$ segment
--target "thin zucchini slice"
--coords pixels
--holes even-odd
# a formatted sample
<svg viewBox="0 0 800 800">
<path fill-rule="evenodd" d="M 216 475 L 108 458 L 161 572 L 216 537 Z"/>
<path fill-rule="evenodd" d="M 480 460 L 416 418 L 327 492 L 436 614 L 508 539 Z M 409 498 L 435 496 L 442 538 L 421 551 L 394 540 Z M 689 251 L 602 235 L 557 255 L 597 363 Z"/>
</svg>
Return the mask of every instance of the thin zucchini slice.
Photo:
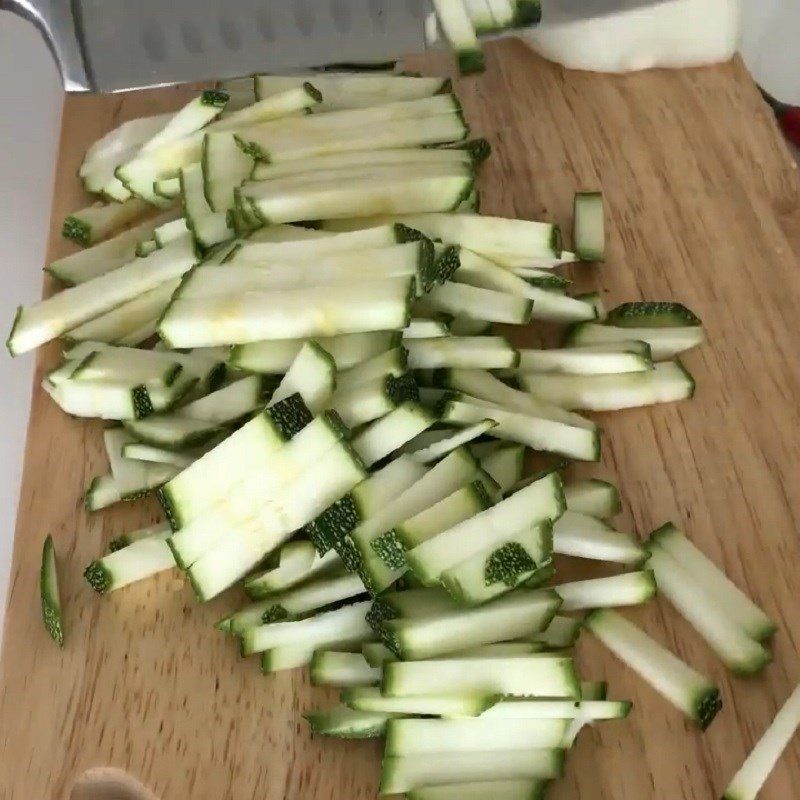
<svg viewBox="0 0 800 800">
<path fill-rule="evenodd" d="M 598 461 L 600 457 L 600 436 L 598 430 L 580 427 L 528 414 L 514 412 L 467 398 L 466 400 L 446 400 L 441 412 L 441 421 L 461 425 L 472 425 L 488 417 L 499 423 L 493 430 L 493 437 L 518 443 L 539 451 L 550 452 L 583 461 Z"/>
<path fill-rule="evenodd" d="M 401 537 L 396 538 L 389 533 L 395 526 L 434 506 L 462 486 L 476 477 L 479 468 L 476 460 L 464 450 L 457 450 L 434 467 L 415 483 L 376 514 L 368 518 L 351 532 L 349 539 L 362 561 L 377 556 L 390 568 L 399 569 L 405 566 Z"/>
<path fill-rule="evenodd" d="M 461 265 L 454 279 L 469 286 L 492 290 L 525 299 L 532 303 L 532 318 L 562 323 L 571 323 L 597 319 L 597 313 L 591 304 L 581 299 L 568 297 L 562 293 L 555 293 L 532 285 L 509 270 L 499 266 L 483 256 L 465 249 L 461 254 Z"/>
<path fill-rule="evenodd" d="M 67 285 L 76 285 L 111 271 L 132 261 L 137 254 L 136 247 L 141 240 L 150 238 L 156 227 L 179 216 L 179 210 L 174 210 L 136 226 L 98 244 L 52 262 L 45 271 Z"/>
<path fill-rule="evenodd" d="M 720 692 L 716 686 L 615 611 L 608 609 L 600 609 L 589 615 L 584 624 L 602 643 L 668 701 L 704 730 L 710 725 L 722 706 Z"/>
<path fill-rule="evenodd" d="M 407 374 L 399 378 L 388 375 L 349 390 L 336 392 L 330 400 L 330 407 L 337 411 L 345 424 L 352 428 L 371 422 L 389 413 L 406 400 L 419 400 L 419 391 L 412 375 Z"/>
<path fill-rule="evenodd" d="M 518 491 L 500 503 L 422 543 L 407 553 L 407 562 L 418 578 L 428 585 L 438 582 L 443 572 L 481 551 L 494 542 L 502 543 L 509 533 L 524 526 L 557 519 L 564 511 L 563 491 L 560 477 L 554 472 Z"/>
<path fill-rule="evenodd" d="M 582 627 L 582 619 L 556 615 L 552 620 L 547 628 L 539 633 L 535 634 L 532 638 L 534 642 L 542 644 L 551 649 L 560 649 L 573 646 L 579 637 Z"/>
<path fill-rule="evenodd" d="M 725 791 L 723 800 L 755 800 L 763 785 L 800 725 L 800 687 L 797 687 L 778 713 L 768 729 L 759 741 Z"/>
<path fill-rule="evenodd" d="M 389 103 L 419 99 L 436 95 L 448 89 L 448 81 L 442 78 L 396 75 L 349 74 L 316 74 L 311 79 L 315 86 L 322 94 L 323 100 L 318 110 L 327 112 L 359 108 L 366 108 Z M 260 75 L 255 77 L 256 97 L 262 99 L 301 85 L 309 76 L 282 76 Z"/>
<path fill-rule="evenodd" d="M 426 468 L 407 455 L 402 455 L 371 475 L 340 500 L 335 503 L 309 525 L 307 531 L 319 554 L 323 555 L 336 546 L 363 521 L 378 514 L 387 504 L 406 491 L 426 474 Z"/>
<path fill-rule="evenodd" d="M 340 285 L 280 291 L 249 293 L 233 298 L 210 298 L 191 300 L 174 299 L 159 323 L 159 333 L 172 347 L 183 348 L 241 344 L 269 339 L 309 338 L 371 331 L 402 330 L 409 319 L 410 299 L 414 291 L 414 279 L 397 278 L 380 281 L 366 281 Z"/>
<path fill-rule="evenodd" d="M 748 676 L 760 673 L 772 660 L 772 655 L 764 646 L 752 639 L 736 621 L 731 619 L 719 605 L 716 598 L 703 584 L 696 581 L 693 575 L 687 574 L 679 562 L 661 547 L 651 547 L 647 566 L 653 570 L 660 590 L 681 615 L 700 634 L 728 668 L 736 675 Z"/>
<path fill-rule="evenodd" d="M 52 536 L 48 535 L 44 541 L 40 573 L 40 593 L 43 623 L 48 634 L 61 648 L 64 644 L 64 628 L 55 550 Z"/>
<path fill-rule="evenodd" d="M 336 387 L 336 365 L 331 355 L 316 342 L 312 340 L 303 345 L 288 371 L 272 396 L 270 405 L 274 405 L 298 393 L 310 411 L 315 414 L 327 407 Z"/>
<path fill-rule="evenodd" d="M 537 399 L 526 393 L 513 389 L 505 383 L 486 371 L 470 369 L 451 369 L 436 375 L 437 383 L 459 391 L 466 392 L 470 397 L 483 401 L 489 406 L 496 406 L 513 411 L 591 430 L 595 430 L 597 426 L 592 421 L 549 402 Z M 491 417 L 491 413 L 487 409 L 487 416 Z"/>
<path fill-rule="evenodd" d="M 380 713 L 356 711 L 343 706 L 339 706 L 326 711 L 308 712 L 304 715 L 315 735 L 325 736 L 343 739 L 364 739 L 377 738 L 384 735 L 390 715 Z"/>
<path fill-rule="evenodd" d="M 603 200 L 602 192 L 583 192 L 575 194 L 574 205 L 574 232 L 573 241 L 576 254 L 583 260 L 592 261 L 603 261 L 605 256 L 605 230 Z"/>
<path fill-rule="evenodd" d="M 469 150 L 437 148 L 410 148 L 346 152 L 295 161 L 288 161 L 275 164 L 261 162 L 257 162 L 250 177 L 255 181 L 262 181 L 332 170 L 348 170 L 369 168 L 381 166 L 399 166 L 406 167 L 427 164 L 437 165 L 446 164 L 472 165 L 485 149 L 478 145 L 475 154 Z"/>
<path fill-rule="evenodd" d="M 152 537 L 158 534 L 169 534 L 170 528 L 168 524 L 163 523 L 157 525 L 151 526 L 126 533 L 115 538 L 110 541 L 108 549 L 110 553 L 120 550 L 140 540 Z"/>
<path fill-rule="evenodd" d="M 498 485 L 502 493 L 509 492 L 522 478 L 524 467 L 525 446 L 517 445 L 505 445 L 480 458 L 481 467 L 487 472 Z"/>
<path fill-rule="evenodd" d="M 705 339 L 703 327 L 697 325 L 678 327 L 643 327 L 635 328 L 588 322 L 575 325 L 568 331 L 563 344 L 570 347 L 601 344 L 616 344 L 633 340 L 646 342 L 650 347 L 653 361 L 662 361 L 671 359 L 702 344 Z"/>
<path fill-rule="evenodd" d="M 185 454 L 155 447 L 137 442 L 132 442 L 122 446 L 122 455 L 124 459 L 151 463 L 171 465 L 183 469 L 191 465 L 202 454 L 198 453 Z"/>
<path fill-rule="evenodd" d="M 522 325 L 530 321 L 533 309 L 533 301 L 505 293 L 457 283 L 447 283 L 432 290 L 427 296 L 427 300 L 439 311 L 446 314 L 491 322 Z"/>
<path fill-rule="evenodd" d="M 161 500 L 171 524 L 176 530 L 190 524 L 192 520 L 203 515 L 215 499 L 230 497 L 237 483 L 248 476 L 268 469 L 282 445 L 308 426 L 314 418 L 299 397 L 295 397 L 261 413 L 173 480 L 161 493 Z"/>
<path fill-rule="evenodd" d="M 275 520 L 275 516 L 289 498 L 280 496 L 281 490 L 287 490 L 300 479 L 304 471 L 324 465 L 327 456 L 336 455 L 346 431 L 334 415 L 326 414 L 309 421 L 310 413 L 302 404 L 302 412 L 291 410 L 286 414 L 285 405 L 278 405 L 262 413 L 185 471 L 161 493 L 172 517 L 181 519 L 171 543 L 181 566 L 187 568 L 226 537 L 233 540 L 234 531 L 252 526 L 262 527 L 261 519 L 275 524 L 275 531 L 282 530 L 293 514 L 287 513 L 285 519 Z M 236 460 L 226 464 L 224 474 L 216 475 L 214 481 L 207 485 L 208 472 L 215 466 L 226 461 L 226 457 Z M 259 541 L 254 531 L 252 540 Z"/>
<path fill-rule="evenodd" d="M 408 325 L 403 332 L 403 339 L 436 338 L 448 336 L 450 332 L 448 323 L 442 320 L 424 319 L 411 319 Z"/>
<path fill-rule="evenodd" d="M 653 370 L 611 375 L 590 375 L 520 374 L 520 381 L 524 388 L 536 398 L 566 408 L 593 411 L 610 411 L 678 401 L 693 398 L 696 382 L 679 360 L 656 364 Z"/>
<path fill-rule="evenodd" d="M 442 572 L 440 579 L 447 591 L 461 603 L 468 605 L 479 604 L 508 593 L 535 577 L 539 570 L 550 565 L 552 558 L 552 525 L 548 523 L 526 526 L 515 532 L 507 532 L 502 542 L 494 541 L 473 556 Z"/>
<path fill-rule="evenodd" d="M 152 534 L 149 538 L 140 539 L 121 549 L 91 563 L 85 571 L 84 576 L 91 587 L 100 594 L 106 594 L 175 567 L 175 561 L 167 541 L 169 533 Z"/>
<path fill-rule="evenodd" d="M 390 721 L 386 733 L 385 756 L 406 756 L 414 754 L 492 752 L 528 748 L 534 749 L 562 747 L 568 729 L 568 721 L 564 719 L 511 718 L 503 720 L 482 717 L 462 720 L 410 719 Z"/>
<path fill-rule="evenodd" d="M 643 342 L 620 342 L 619 345 L 605 345 L 543 350 L 520 350 L 520 359 L 519 370 L 524 373 L 548 373 L 578 375 L 606 375 L 620 373 L 651 371 L 653 364 L 649 346 Z"/>
<path fill-rule="evenodd" d="M 496 800 L 543 800 L 548 780 L 529 779 L 500 781 L 495 780 L 467 783 L 456 783 L 439 786 L 431 786 L 418 788 L 407 793 L 408 800 L 485 800 L 489 798 Z"/>
<path fill-rule="evenodd" d="M 301 618 L 318 611 L 356 598 L 364 593 L 364 588 L 357 576 L 333 572 L 329 574 L 320 574 L 318 571 L 314 577 L 280 592 L 271 595 L 235 613 L 216 626 L 237 635 L 249 628 L 272 622 Z M 342 566 L 335 555 L 327 558 L 328 568 L 335 569 L 333 565 L 337 563 Z"/>
<path fill-rule="evenodd" d="M 662 548 L 668 552 L 695 581 L 706 588 L 714 597 L 714 603 L 739 624 L 755 641 L 766 641 L 777 631 L 777 625 L 748 597 L 706 556 L 680 531 L 669 522 L 651 534 L 648 546 Z"/>
<path fill-rule="evenodd" d="M 335 553 L 330 553 L 320 556 L 312 542 L 301 540 L 289 542 L 281 547 L 278 556 L 278 566 L 264 572 L 249 577 L 245 583 L 245 590 L 251 599 L 258 600 L 280 591 L 284 591 L 316 576 L 325 575 L 342 567 L 341 561 Z"/>
<path fill-rule="evenodd" d="M 69 342 L 102 342 L 112 344 L 121 344 L 131 339 L 137 344 L 155 333 L 157 322 L 181 282 L 177 279 L 165 283 L 67 332 L 64 336 Z"/>
<path fill-rule="evenodd" d="M 682 304 L 673 302 L 634 302 L 621 305 L 611 310 L 608 315 L 608 324 L 618 327 L 631 328 L 667 328 L 698 327 L 702 325 L 701 321 L 692 311 Z"/>
<path fill-rule="evenodd" d="M 319 649 L 343 643 L 361 643 L 372 636 L 372 630 L 365 620 L 365 615 L 369 607 L 369 602 L 365 601 L 322 613 L 300 621 L 271 623 L 247 629 L 242 633 L 242 652 L 245 656 L 266 651 L 275 647 L 294 646 Z"/>
<path fill-rule="evenodd" d="M 435 423 L 436 419 L 432 413 L 420 404 L 412 401 L 407 401 L 381 419 L 371 424 L 354 438 L 352 446 L 367 466 L 371 466 L 401 448 L 404 444 Z"/>
<path fill-rule="evenodd" d="M 504 695 L 520 697 L 577 698 L 579 690 L 572 659 L 559 656 L 543 656 L 537 654 L 529 656 L 516 656 L 508 658 L 459 659 L 455 658 L 421 661 L 400 661 L 385 663 L 381 690 L 386 697 L 436 696 L 444 693 L 459 694 L 463 693 Z"/>
<path fill-rule="evenodd" d="M 16 355 L 33 349 L 61 335 L 69 330 L 177 277 L 190 269 L 197 260 L 191 242 L 177 241 L 143 259 L 136 259 L 128 264 L 85 283 L 67 289 L 29 308 L 18 310 L 7 344 L 10 354 Z"/>
<path fill-rule="evenodd" d="M 613 484 L 597 479 L 590 479 L 583 481 L 577 481 L 564 486 L 567 510 L 601 519 L 607 519 L 620 513 L 622 507 L 619 491 Z"/>
<path fill-rule="evenodd" d="M 561 603 L 552 592 L 521 592 L 474 609 L 455 609 L 420 617 L 385 620 L 380 625 L 382 634 L 395 652 L 404 660 L 444 657 L 462 650 L 512 639 L 541 630 L 547 626 Z M 480 661 L 489 657 L 488 653 L 473 658 Z"/>
<path fill-rule="evenodd" d="M 203 552 L 187 570 L 197 597 L 204 601 L 214 598 L 251 572 L 271 552 L 291 537 L 293 533 L 307 524 L 364 479 L 366 469 L 349 446 L 340 442 L 318 463 L 306 469 L 303 479 L 293 483 L 286 480 L 289 476 L 284 473 L 284 485 L 278 487 L 271 503 L 264 503 L 264 498 L 253 500 L 258 488 L 254 483 L 240 487 L 244 511 L 242 516 L 219 509 L 222 513 L 209 515 L 212 526 L 214 517 L 224 522 L 216 524 L 216 539 L 204 533 L 198 537 L 199 544 L 210 543 L 210 547 L 197 547 L 195 552 Z"/>
<path fill-rule="evenodd" d="M 499 254 L 532 261 L 538 258 L 552 259 L 560 257 L 562 251 L 560 230 L 554 224 L 471 214 L 418 214 L 398 217 L 375 216 L 367 220 L 347 220 L 342 227 L 334 221 L 325 228 L 338 230 L 368 227 L 392 221 L 401 223 L 421 232 L 432 239 L 463 247 L 491 258 L 488 254 Z"/>
<path fill-rule="evenodd" d="M 462 718 L 477 717 L 496 702 L 496 697 L 489 694 L 449 694 L 425 696 L 397 697 L 386 697 L 378 687 L 355 687 L 342 692 L 342 700 L 347 706 L 360 711 L 393 714 L 404 716 L 409 715 L 432 716 L 447 718 Z"/>
<path fill-rule="evenodd" d="M 213 212 L 205 197 L 203 172 L 200 163 L 194 163 L 181 169 L 180 177 L 184 206 L 185 224 L 194 237 L 201 249 L 205 250 L 234 237 L 235 233 L 225 212 Z"/>
<path fill-rule="evenodd" d="M 376 685 L 380 682 L 382 671 L 369 665 L 361 653 L 351 653 L 332 651 L 317 651 L 314 655 L 310 668 L 310 677 L 312 685 L 319 686 L 331 686 L 341 688 Z"/>
<path fill-rule="evenodd" d="M 426 165 L 424 172 L 414 176 L 413 170 L 408 170 L 406 175 L 392 178 L 368 174 L 363 177 L 341 178 L 337 180 L 280 189 L 262 183 L 256 196 L 251 189 L 237 190 L 243 198 L 250 200 L 263 224 L 289 223 L 302 220 L 346 217 L 364 213 L 375 208 L 385 209 L 388 213 L 403 214 L 452 210 L 471 191 L 473 183 L 473 170 L 455 166 L 446 168 L 437 174 Z"/>
<path fill-rule="evenodd" d="M 515 367 L 518 362 L 518 353 L 505 338 L 488 336 L 468 337 L 451 336 L 442 338 L 407 340 L 404 344 L 409 354 L 409 367 L 416 370 L 423 369 L 457 368 L 474 369 L 502 369 Z"/>
<path fill-rule="evenodd" d="M 502 780 L 542 780 L 560 777 L 563 773 L 564 750 L 560 749 L 529 749 L 491 752 L 449 753 L 430 753 L 383 758 L 380 789 L 380 794 L 393 794 L 407 792 L 433 785 L 451 784 L 457 781 L 477 782 Z"/>
<path fill-rule="evenodd" d="M 154 209 L 150 204 L 138 198 L 131 198 L 123 202 L 106 204 L 96 204 L 68 215 L 64 221 L 62 229 L 62 236 L 86 247 L 99 243 L 118 232 L 126 226 L 140 220 Z"/>
<path fill-rule="evenodd" d="M 643 604 L 653 598 L 658 590 L 653 570 L 638 571 L 609 577 L 586 580 L 557 585 L 553 589 L 563 601 L 561 610 L 565 612 L 607 607 L 617 607 Z"/>
<path fill-rule="evenodd" d="M 485 419 L 454 434 L 412 452 L 413 457 L 421 463 L 427 464 L 444 457 L 454 450 L 467 444 L 492 431 L 498 423 L 491 419 Z"/>
<path fill-rule="evenodd" d="M 360 252 L 377 248 L 386 248 L 406 241 L 401 226 L 386 225 L 359 231 L 333 234 L 314 239 L 278 242 L 245 242 L 226 263 L 233 264 L 244 263 L 258 265 L 286 262 L 292 263 L 314 261 L 320 258 L 337 254 Z"/>
<path fill-rule="evenodd" d="M 617 531 L 611 526 L 599 519 L 568 509 L 554 525 L 553 549 L 556 553 L 580 558 L 632 565 L 640 564 L 647 556 L 647 552 L 633 537 Z"/>
<path fill-rule="evenodd" d="M 308 132 L 303 135 L 293 131 L 278 132 L 274 130 L 268 131 L 266 137 L 259 136 L 260 142 L 256 142 L 251 139 L 253 129 L 237 139 L 244 152 L 257 156 L 258 160 L 278 163 L 335 154 L 361 151 L 419 147 L 463 140 L 468 136 L 469 129 L 462 116 L 454 111 L 420 118 L 408 118 L 391 121 L 381 125 L 377 123 L 362 123 L 360 127 Z"/>
<path fill-rule="evenodd" d="M 396 347 L 399 343 L 399 333 L 394 331 L 377 331 L 329 337 L 317 337 L 316 342 L 333 357 L 339 370 L 347 370 Z M 299 339 L 287 339 L 283 340 L 271 340 L 234 347 L 231 352 L 230 363 L 233 367 L 248 371 L 269 374 L 285 373 L 302 347 L 305 340 Z M 344 385 L 345 375 L 340 377 L 340 385 Z"/>
<path fill-rule="evenodd" d="M 632 706 L 631 702 L 609 701 L 591 701 L 583 700 L 578 702 L 559 700 L 554 701 L 542 700 L 509 700 L 498 702 L 481 715 L 486 719 L 559 719 L 563 720 L 584 718 L 589 721 L 624 719 L 629 715 Z"/>
<path fill-rule="evenodd" d="M 406 373 L 407 361 L 407 354 L 403 347 L 393 347 L 378 354 L 337 375 L 337 390 L 344 391 L 351 391 L 375 380 L 390 375 L 398 378 Z"/>
</svg>

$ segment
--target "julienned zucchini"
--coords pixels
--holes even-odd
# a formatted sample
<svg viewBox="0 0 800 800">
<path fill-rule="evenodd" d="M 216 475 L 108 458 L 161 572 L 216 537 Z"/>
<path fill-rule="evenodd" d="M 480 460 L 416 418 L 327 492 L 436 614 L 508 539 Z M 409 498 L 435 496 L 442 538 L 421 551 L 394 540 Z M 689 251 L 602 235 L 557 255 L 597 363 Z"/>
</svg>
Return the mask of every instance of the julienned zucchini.
<svg viewBox="0 0 800 800">
<path fill-rule="evenodd" d="M 467 401 L 455 400 L 447 400 L 441 410 L 441 420 L 462 426 L 474 424 L 488 417 L 495 420 L 499 424 L 492 430 L 495 437 L 525 445 L 535 450 L 550 452 L 585 461 L 598 461 L 600 457 L 600 436 L 599 431 L 555 421 L 533 415 L 514 412 L 499 408 Z"/>
<path fill-rule="evenodd" d="M 600 519 L 572 510 L 567 510 L 554 525 L 553 545 L 555 553 L 580 558 L 632 565 L 640 564 L 647 558 L 647 552 L 638 541 L 626 534 L 617 531 L 610 525 Z"/>
<path fill-rule="evenodd" d="M 518 491 L 502 502 L 424 542 L 407 553 L 407 561 L 415 575 L 426 584 L 434 584 L 439 580 L 443 572 L 457 565 L 496 542 L 500 545 L 506 542 L 510 531 L 518 530 L 525 526 L 556 519 L 563 513 L 565 505 L 561 480 L 557 473 L 552 473 Z"/>
<path fill-rule="evenodd" d="M 385 732 L 387 723 L 391 715 L 374 712 L 355 711 L 344 706 L 340 706 L 326 711 L 308 712 L 304 715 L 310 726 L 313 734 L 318 735 L 344 739 L 365 739 L 381 737 Z"/>
<path fill-rule="evenodd" d="M 399 331 L 372 332 L 316 338 L 317 343 L 333 356 L 339 370 L 346 370 L 380 355 L 386 351 L 397 347 L 402 339 Z M 268 374 L 276 374 L 286 372 L 304 343 L 305 339 L 284 339 L 280 340 L 270 340 L 234 347 L 231 352 L 230 361 L 231 366 L 252 372 Z"/>
<path fill-rule="evenodd" d="M 603 202 L 603 195 L 599 192 L 576 193 L 574 203 L 574 246 L 576 254 L 583 260 L 594 261 L 603 261 L 605 256 L 605 232 Z"/>
<path fill-rule="evenodd" d="M 509 640 L 544 629 L 549 623 L 561 603 L 559 598 L 551 592 L 532 592 L 528 591 L 515 594 L 472 610 L 456 608 L 451 610 L 415 618 L 403 618 L 383 621 L 380 626 L 386 640 L 402 659 L 426 659 L 445 656 L 467 648 Z"/>
<path fill-rule="evenodd" d="M 40 577 L 40 591 L 42 614 L 44 625 L 49 635 L 59 647 L 63 647 L 64 641 L 64 628 L 54 543 L 52 537 L 48 535 L 44 541 L 41 564 Z"/>
<path fill-rule="evenodd" d="M 368 466 L 375 464 L 396 451 L 413 438 L 436 422 L 436 417 L 431 411 L 415 401 L 406 401 L 396 409 L 367 427 L 352 440 L 354 449 Z"/>
<path fill-rule="evenodd" d="M 737 621 L 748 634 L 757 641 L 766 641 L 778 630 L 775 622 L 748 597 L 706 556 L 680 531 L 669 522 L 652 533 L 648 545 L 650 549 L 661 548 L 668 552 L 695 581 L 706 588 L 714 597 L 714 603 L 724 610 L 727 616 Z"/>
<path fill-rule="evenodd" d="M 708 727 L 722 707 L 720 693 L 717 687 L 615 611 L 608 609 L 601 609 L 589 615 L 585 621 L 585 626 L 607 647 L 666 699 L 703 729 Z"/>
<path fill-rule="evenodd" d="M 652 569 L 639 572 L 625 573 L 613 576 L 586 580 L 557 585 L 553 589 L 563 601 L 561 608 L 564 612 L 576 611 L 606 607 L 618 607 L 643 604 L 655 596 L 657 589 L 656 580 Z"/>
<path fill-rule="evenodd" d="M 797 687 L 778 713 L 770 726 L 735 776 L 724 793 L 723 800 L 754 800 L 786 747 L 800 726 L 800 687 Z"/>
<path fill-rule="evenodd" d="M 681 615 L 696 629 L 723 662 L 735 675 L 748 676 L 759 673 L 773 660 L 770 651 L 749 636 L 736 620 L 730 618 L 719 604 L 716 597 L 701 583 L 683 569 L 682 565 L 666 551 L 656 546 L 651 548 L 647 565 L 654 573 L 660 590 Z"/>
<path fill-rule="evenodd" d="M 167 541 L 169 533 L 162 532 L 135 541 L 127 546 L 91 563 L 84 573 L 86 580 L 94 590 L 101 594 L 105 594 L 175 567 L 175 561 Z"/>
<path fill-rule="evenodd" d="M 248 293 L 235 298 L 219 297 L 184 300 L 178 296 L 167 309 L 159 324 L 159 334 L 174 347 L 203 347 L 241 344 L 269 339 L 307 338 L 371 331 L 402 330 L 408 322 L 410 301 L 415 293 L 414 278 L 394 278 L 302 289 Z M 238 313 L 232 317 L 227 312 L 234 302 Z"/>
<path fill-rule="evenodd" d="M 113 271 L 63 291 L 27 309 L 19 308 L 7 344 L 10 354 L 17 355 L 32 349 L 107 311 L 188 271 L 198 261 L 191 242 L 183 240 L 175 242 L 143 259 L 137 259 Z"/>
<path fill-rule="evenodd" d="M 696 382 L 679 360 L 674 361 L 656 364 L 652 370 L 614 375 L 590 375 L 520 374 L 520 381 L 526 390 L 539 399 L 565 408 L 593 411 L 610 411 L 678 401 L 694 397 Z"/>
<path fill-rule="evenodd" d="M 426 786 L 406 793 L 408 800 L 484 800 L 488 797 L 494 800 L 543 800 L 546 789 L 549 781 L 542 779 L 520 779 L 518 780 L 496 780 L 467 783 L 454 783 L 438 786 Z"/>
<path fill-rule="evenodd" d="M 484 782 L 504 778 L 518 780 L 542 780 L 560 777 L 563 773 L 564 753 L 562 749 L 526 749 L 480 753 L 429 753 L 383 758 L 380 789 L 380 794 L 398 794 L 431 785 L 439 785 L 457 782 Z"/>
<path fill-rule="evenodd" d="M 622 509 L 620 494 L 616 486 L 608 482 L 596 479 L 583 480 L 566 484 L 564 488 L 567 506 L 567 510 L 601 519 L 606 519 L 617 515 Z"/>
<path fill-rule="evenodd" d="M 697 327 L 702 325 L 701 321 L 692 311 L 682 304 L 674 302 L 633 302 L 620 305 L 609 312 L 607 320 L 608 324 L 619 327 L 634 328 L 666 328 Z"/>
<path fill-rule="evenodd" d="M 563 344 L 570 347 L 582 347 L 586 345 L 616 344 L 633 340 L 646 342 L 650 347 L 652 358 L 656 361 L 662 361 L 674 358 L 680 354 L 702 344 L 705 338 L 702 326 L 692 325 L 677 327 L 620 327 L 609 323 L 605 324 L 587 322 L 575 325 L 568 331 Z"/>
</svg>

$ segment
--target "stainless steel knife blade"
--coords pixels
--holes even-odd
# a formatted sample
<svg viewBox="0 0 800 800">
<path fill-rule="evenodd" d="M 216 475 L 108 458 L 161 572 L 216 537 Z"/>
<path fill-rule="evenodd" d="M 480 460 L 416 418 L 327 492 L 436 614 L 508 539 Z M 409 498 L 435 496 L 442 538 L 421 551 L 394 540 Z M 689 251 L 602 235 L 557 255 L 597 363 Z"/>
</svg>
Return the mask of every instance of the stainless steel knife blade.
<svg viewBox="0 0 800 800">
<path fill-rule="evenodd" d="M 334 63 L 384 61 L 423 51 L 426 46 L 426 24 L 433 12 L 433 0 L 170 0 L 0 0 L 0 9 L 10 9 L 28 18 L 40 28 L 59 64 L 67 91 L 111 92 L 214 78 L 225 78 L 261 72 L 283 72 Z M 593 17 L 654 3 L 662 0 L 542 0 L 543 22 L 558 22 Z M 496 0 L 510 5 L 518 0 Z"/>
<path fill-rule="evenodd" d="M 345 61 L 384 61 L 424 48 L 423 22 L 431 6 L 426 0 L 234 0 L 174 0 L 166 4 L 163 0 L 76 0 L 75 5 L 79 10 L 79 28 L 93 89 L 104 92 L 211 78 L 223 78 L 259 72 L 283 71 Z"/>
</svg>

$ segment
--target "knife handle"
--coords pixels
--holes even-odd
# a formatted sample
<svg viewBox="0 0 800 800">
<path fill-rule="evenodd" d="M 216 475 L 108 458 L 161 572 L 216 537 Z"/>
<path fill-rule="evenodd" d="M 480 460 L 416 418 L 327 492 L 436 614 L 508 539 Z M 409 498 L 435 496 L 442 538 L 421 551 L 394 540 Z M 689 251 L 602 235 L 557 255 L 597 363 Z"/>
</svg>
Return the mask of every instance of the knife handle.
<svg viewBox="0 0 800 800">
<path fill-rule="evenodd" d="M 58 66 L 64 87 L 69 92 L 86 92 L 91 90 L 91 82 L 88 67 L 84 58 L 77 27 L 71 11 L 71 4 L 60 0 L 0 0 L 0 11 L 5 10 L 15 13 L 33 23 L 42 35 Z"/>
</svg>

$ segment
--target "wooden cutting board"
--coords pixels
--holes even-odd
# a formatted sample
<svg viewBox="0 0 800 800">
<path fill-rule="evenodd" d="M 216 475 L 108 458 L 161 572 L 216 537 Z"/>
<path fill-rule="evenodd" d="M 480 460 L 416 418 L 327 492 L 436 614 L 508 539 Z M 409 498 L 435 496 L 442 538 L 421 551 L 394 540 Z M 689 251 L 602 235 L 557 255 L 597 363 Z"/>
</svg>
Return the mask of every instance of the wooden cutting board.
<svg viewBox="0 0 800 800">
<path fill-rule="evenodd" d="M 800 588 L 800 215 L 797 170 L 753 82 L 740 62 L 709 68 L 614 77 L 564 71 L 537 58 L 516 42 L 489 47 L 487 74 L 457 84 L 475 132 L 490 137 L 496 151 L 481 175 L 482 206 L 487 213 L 570 222 L 574 190 L 603 188 L 608 206 L 609 256 L 606 265 L 574 270 L 578 290 L 600 289 L 608 305 L 645 298 L 682 300 L 703 317 L 710 343 L 684 359 L 699 383 L 695 401 L 604 416 L 603 462 L 573 471 L 619 481 L 627 506 L 618 526 L 644 534 L 673 519 L 780 623 L 773 665 L 754 681 L 732 680 L 704 643 L 662 599 L 629 615 L 694 666 L 720 683 L 726 708 L 704 735 L 586 635 L 577 649 L 584 676 L 609 679 L 613 697 L 634 700 L 632 717 L 585 732 L 568 758 L 566 778 L 547 795 L 553 800 L 710 800 L 720 793 L 800 677 L 798 592 Z M 304 670 L 262 677 L 256 660 L 244 662 L 212 623 L 241 599 L 228 597 L 201 608 L 175 574 L 148 581 L 103 599 L 91 593 L 81 573 L 115 535 L 158 519 L 155 503 L 141 502 L 90 515 L 82 508 L 82 491 L 89 478 L 106 470 L 99 423 L 70 420 L 37 388 L 43 372 L 57 361 L 57 344 L 39 354 L 17 529 L 0 680 L 0 796 L 3 800 L 159 797 L 165 800 L 364 800 L 376 795 L 379 744 L 311 740 L 300 713 L 333 696 L 310 687 Z M 50 259 L 68 250 L 58 235 L 63 216 L 86 202 L 74 176 L 87 145 L 123 120 L 181 105 L 187 91 L 173 89 L 105 98 L 69 98 L 65 108 L 50 241 Z M 46 534 L 53 534 L 61 562 L 67 645 L 61 652 L 46 636 L 39 617 L 38 576 L 41 545 Z M 794 742 L 761 795 L 766 800 L 791 800 L 800 781 L 800 742 Z"/>
</svg>

